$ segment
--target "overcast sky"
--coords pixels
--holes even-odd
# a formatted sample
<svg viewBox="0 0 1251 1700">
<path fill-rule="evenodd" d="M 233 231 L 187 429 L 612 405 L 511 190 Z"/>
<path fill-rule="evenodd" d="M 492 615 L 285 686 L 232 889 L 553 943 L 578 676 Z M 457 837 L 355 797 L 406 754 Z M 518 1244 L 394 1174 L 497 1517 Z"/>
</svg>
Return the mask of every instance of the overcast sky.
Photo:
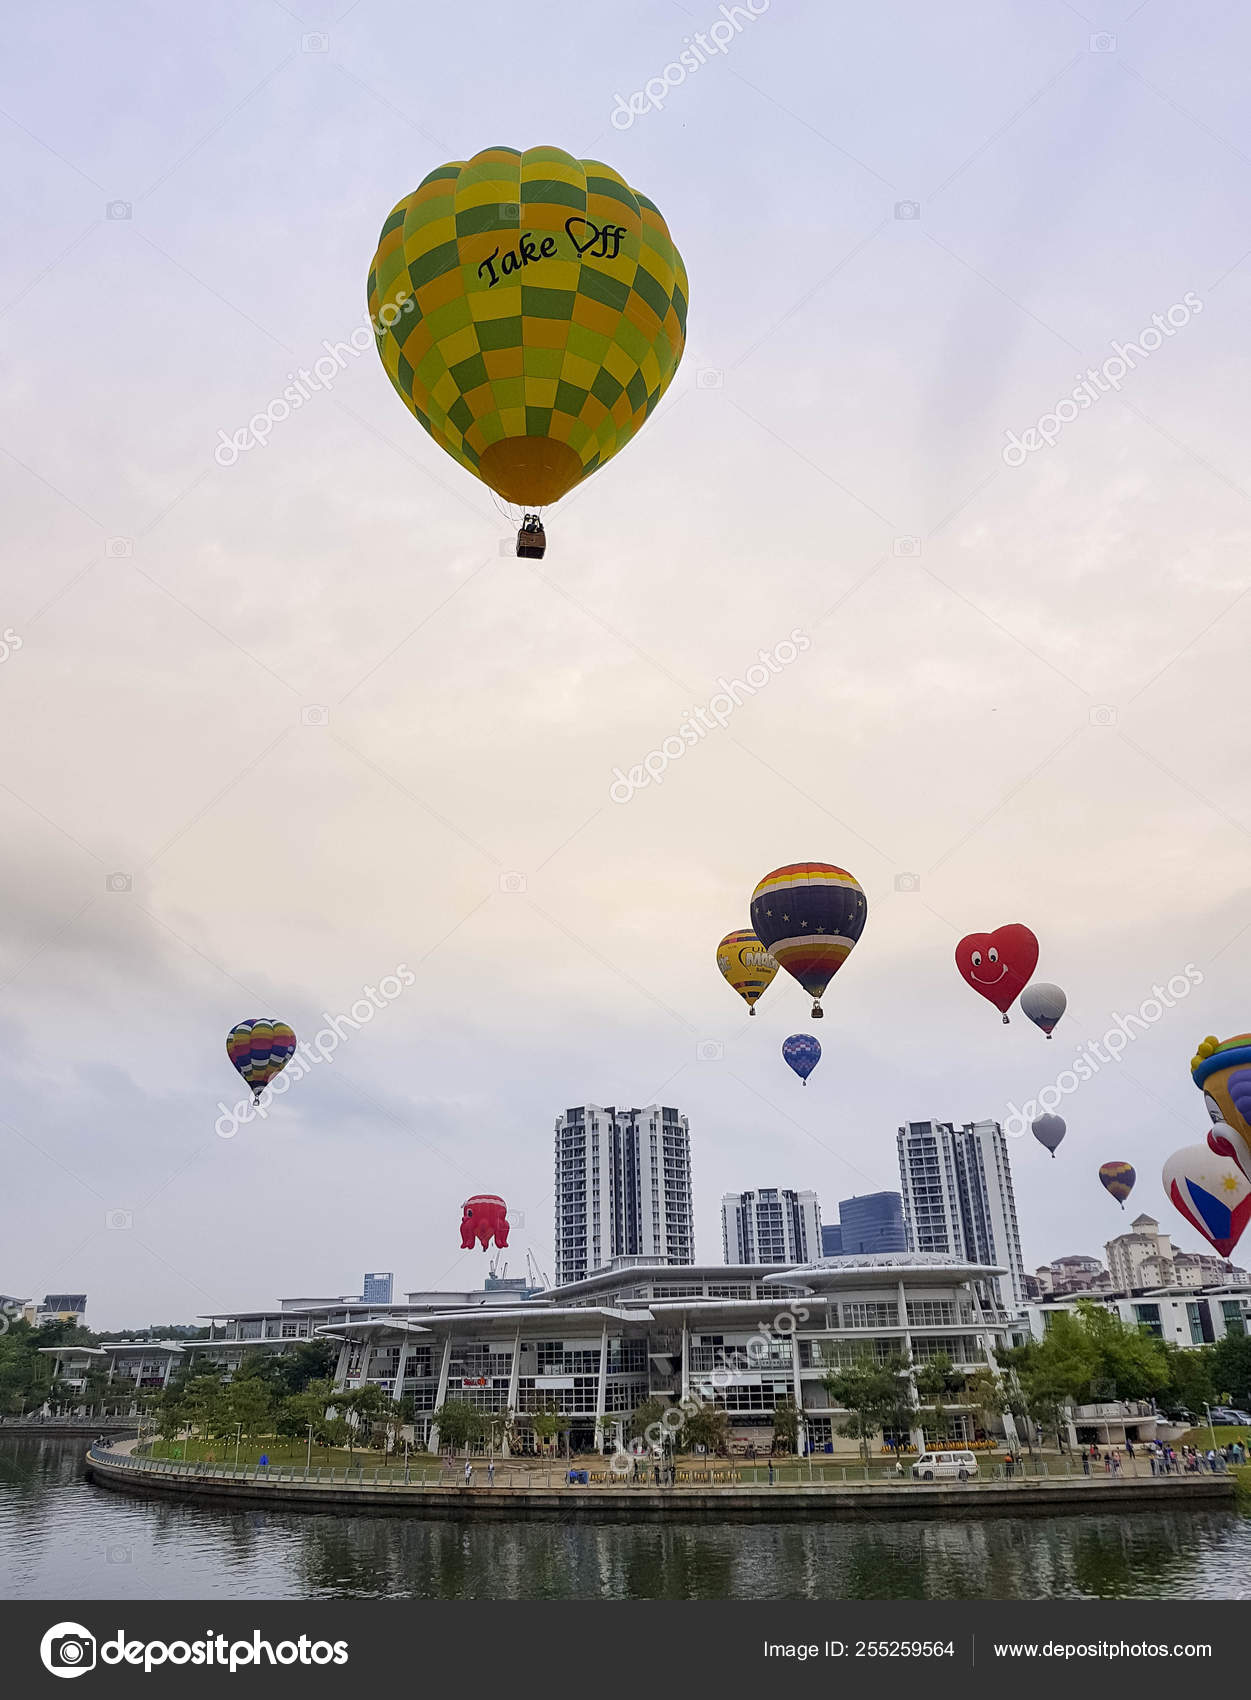
<svg viewBox="0 0 1251 1700">
<path fill-rule="evenodd" d="M 1162 1197 L 1160 1164 L 1207 1127 L 1187 1066 L 1199 1037 L 1246 1030 L 1251 852 L 1246 658 L 1251 622 L 1251 477 L 1247 465 L 1251 162 L 1245 83 L 1251 24 L 1236 1 L 890 0 L 868 9 L 774 0 L 681 82 L 675 56 L 723 16 L 713 1 L 432 5 L 225 0 L 211 8 L 48 2 L 10 16 L 0 77 L 0 167 L 8 202 L 0 261 L 0 501 L 5 517 L 0 699 L 2 1291 L 87 1290 L 95 1326 L 143 1325 L 294 1295 L 357 1292 L 363 1269 L 394 1269 L 398 1288 L 480 1285 L 485 1257 L 458 1250 L 462 1198 L 498 1190 L 519 1217 L 508 1265 L 552 1267 L 552 1121 L 569 1104 L 675 1104 L 691 1117 L 699 1257 L 719 1261 L 721 1193 L 759 1184 L 817 1188 L 828 1220 L 851 1192 L 898 1186 L 894 1130 L 903 1119 L 1006 1117 L 1189 964 L 1201 979 L 1059 1105 L 1070 1130 L 1055 1162 L 1028 1135 L 1010 1146 L 1026 1263 L 1101 1247 L 1146 1208 L 1189 1249 L 1203 1246 Z M 605 159 L 661 207 L 690 272 L 689 346 L 668 397 L 635 444 L 550 514 L 547 559 L 520 563 L 488 491 L 437 449 L 400 405 L 372 349 L 344 357 L 331 386 L 227 466 L 215 452 L 363 318 L 366 274 L 386 213 L 436 165 L 503 142 Z M 823 1061 L 805 1088 L 780 1061 L 780 1040 L 809 1026 L 803 992 L 781 975 L 750 1022 L 713 956 L 766 870 L 805 857 L 850 867 L 870 897 L 864 938 L 827 995 Z M 308 1038 L 404 963 L 417 979 L 255 1122 L 222 1139 L 213 1123 L 243 1092 L 223 1049 L 234 1021 L 273 1013 Z M 955 940 L 1013 920 L 1031 925 L 1071 1008 L 1050 1044 L 1019 1015 L 1007 1027 L 956 975 Z M 720 688 L 798 630 L 809 646 L 654 782 L 620 803 L 609 789 Z M 1095 1179 L 1104 1158 L 1133 1161 L 1139 1185 L 1124 1216 Z M 1059 411 L 1088 368 L 1121 386 Z M 650 82 L 662 105 L 622 117 Z"/>
</svg>

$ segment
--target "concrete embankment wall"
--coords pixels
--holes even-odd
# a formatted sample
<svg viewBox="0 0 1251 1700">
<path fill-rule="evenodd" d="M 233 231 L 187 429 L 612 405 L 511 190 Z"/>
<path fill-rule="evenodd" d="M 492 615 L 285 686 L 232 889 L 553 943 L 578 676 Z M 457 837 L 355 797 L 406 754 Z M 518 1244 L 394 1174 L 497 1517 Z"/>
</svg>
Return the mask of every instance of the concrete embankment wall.
<svg viewBox="0 0 1251 1700">
<path fill-rule="evenodd" d="M 88 1476 L 99 1485 L 134 1493 L 225 1504 L 264 1504 L 277 1508 L 356 1514 L 371 1512 L 460 1519 L 643 1521 L 827 1521 L 886 1517 L 1019 1516 L 1101 1511 L 1213 1509 L 1234 1504 L 1235 1484 L 1229 1476 L 1102 1480 L 1093 1477 L 1034 1481 L 866 1486 L 683 1487 L 657 1490 L 651 1487 L 432 1487 L 296 1480 L 153 1470 L 143 1460 L 93 1455 L 88 1458 Z"/>
</svg>

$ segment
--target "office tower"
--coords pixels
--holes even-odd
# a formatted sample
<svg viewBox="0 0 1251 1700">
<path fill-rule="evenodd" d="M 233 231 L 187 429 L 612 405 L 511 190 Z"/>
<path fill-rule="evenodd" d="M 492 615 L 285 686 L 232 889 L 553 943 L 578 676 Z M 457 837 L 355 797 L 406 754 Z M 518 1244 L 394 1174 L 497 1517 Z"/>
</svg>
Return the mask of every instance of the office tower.
<svg viewBox="0 0 1251 1700">
<path fill-rule="evenodd" d="M 868 1254 L 902 1252 L 908 1249 L 902 1198 L 898 1192 L 885 1191 L 841 1200 L 838 1206 L 841 1232 L 841 1251 L 845 1254 Z"/>
<path fill-rule="evenodd" d="M 694 1232 L 688 1119 L 675 1108 L 655 1105 L 640 1109 L 620 1109 L 589 1104 L 567 1109 L 555 1123 L 555 1225 L 556 1285 L 578 1280 L 622 1255 L 644 1257 L 659 1263 L 688 1264 L 694 1262 Z"/>
<path fill-rule="evenodd" d="M 998 1303 L 1013 1313 L 1019 1312 L 1025 1296 L 1024 1273 L 1006 1140 L 998 1122 L 984 1121 L 956 1126 L 930 1121 L 909 1123 L 898 1129 L 898 1152 L 908 1246 L 910 1250 L 946 1254 L 1005 1269 L 1005 1275 L 986 1284 Z"/>
<path fill-rule="evenodd" d="M 363 1283 L 362 1298 L 365 1303 L 389 1304 L 392 1302 L 393 1288 L 393 1274 L 389 1272 L 365 1273 Z"/>
<path fill-rule="evenodd" d="M 723 1254 L 726 1264 L 801 1264 L 815 1261 L 823 1254 L 819 1203 L 815 1192 L 768 1188 L 724 1195 L 722 1205 Z"/>
<path fill-rule="evenodd" d="M 835 1224 L 823 1224 L 821 1229 L 822 1255 L 826 1257 L 842 1255 L 843 1249 L 841 1225 Z"/>
</svg>

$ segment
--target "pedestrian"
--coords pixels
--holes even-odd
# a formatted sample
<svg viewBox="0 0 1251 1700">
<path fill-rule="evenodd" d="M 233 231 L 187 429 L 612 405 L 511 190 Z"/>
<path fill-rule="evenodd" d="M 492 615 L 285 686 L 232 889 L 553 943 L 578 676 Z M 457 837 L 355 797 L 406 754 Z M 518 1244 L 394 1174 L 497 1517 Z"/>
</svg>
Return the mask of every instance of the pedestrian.
<svg viewBox="0 0 1251 1700">
<path fill-rule="evenodd" d="M 1214 1448 L 1209 1448 L 1207 1455 L 1207 1466 L 1210 1473 L 1216 1473 L 1216 1453 Z"/>
<path fill-rule="evenodd" d="M 1132 1461 L 1135 1456 L 1134 1446 L 1133 1442 L 1127 1436 L 1125 1450 L 1127 1458 Z"/>
<path fill-rule="evenodd" d="M 1120 1476 L 1122 1465 L 1121 1456 L 1119 1448 L 1114 1448 L 1112 1455 L 1112 1472 L 1114 1476 Z"/>
<path fill-rule="evenodd" d="M 488 1479 L 488 1486 L 492 1488 L 494 1484 L 495 1466 L 494 1461 L 492 1458 L 488 1464 L 488 1469 L 487 1473 Z"/>
<path fill-rule="evenodd" d="M 1089 1477 L 1090 1473 L 1090 1454 L 1087 1448 L 1083 1447 L 1081 1453 L 1081 1459 L 1083 1475 Z"/>
<path fill-rule="evenodd" d="M 1112 1453 L 1109 1451 L 1104 1454 L 1104 1462 L 1105 1474 L 1110 1475 L 1112 1471 Z"/>
<path fill-rule="evenodd" d="M 770 1486 L 774 1485 L 775 1476 L 772 1456 L 768 1461 L 768 1482 Z"/>
<path fill-rule="evenodd" d="M 1153 1445 L 1149 1453 L 1149 1458 L 1150 1470 L 1152 1477 L 1156 1477 L 1158 1473 L 1158 1460 L 1156 1451 Z"/>
<path fill-rule="evenodd" d="M 472 1485 L 473 1473 L 473 1466 L 468 1457 L 465 1462 L 464 1471 L 464 1484 L 467 1489 Z"/>
</svg>

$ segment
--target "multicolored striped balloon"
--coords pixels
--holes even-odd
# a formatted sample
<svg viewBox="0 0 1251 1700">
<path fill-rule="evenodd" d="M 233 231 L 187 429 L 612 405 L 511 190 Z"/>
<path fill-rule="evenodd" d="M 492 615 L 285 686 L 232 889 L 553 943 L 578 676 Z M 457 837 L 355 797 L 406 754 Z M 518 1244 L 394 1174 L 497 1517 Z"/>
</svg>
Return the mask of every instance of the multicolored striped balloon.
<svg viewBox="0 0 1251 1700">
<path fill-rule="evenodd" d="M 1132 1165 L 1123 1161 L 1108 1161 L 1099 1167 L 1099 1179 L 1104 1187 L 1118 1202 L 1122 1209 L 1136 1182 L 1136 1173 Z"/>
<path fill-rule="evenodd" d="M 756 1002 L 772 982 L 778 970 L 778 963 L 766 950 L 761 940 L 749 928 L 727 934 L 717 946 L 717 965 L 724 978 L 748 1005 L 750 1015 L 754 1016 Z"/>
<path fill-rule="evenodd" d="M 753 929 L 780 966 L 793 976 L 813 999 L 812 1019 L 822 1018 L 820 998 L 860 937 L 867 917 L 867 899 L 855 878 L 843 868 L 819 862 L 802 862 L 777 868 L 761 880 L 751 898 L 750 915 Z"/>
<path fill-rule="evenodd" d="M 263 1090 L 284 1068 L 296 1049 L 297 1041 L 293 1030 L 286 1024 L 273 1018 L 256 1018 L 240 1022 L 228 1034 L 226 1044 L 229 1060 L 253 1091 L 254 1099 L 258 1101 Z"/>
<path fill-rule="evenodd" d="M 384 368 L 407 408 L 441 448 L 507 501 L 534 508 L 556 500 L 616 454 L 642 426 L 671 381 L 684 350 L 688 287 L 685 269 L 658 209 L 608 166 L 546 146 L 521 151 L 501 145 L 435 169 L 392 210 L 383 227 L 368 281 L 369 308 Z"/>
</svg>

